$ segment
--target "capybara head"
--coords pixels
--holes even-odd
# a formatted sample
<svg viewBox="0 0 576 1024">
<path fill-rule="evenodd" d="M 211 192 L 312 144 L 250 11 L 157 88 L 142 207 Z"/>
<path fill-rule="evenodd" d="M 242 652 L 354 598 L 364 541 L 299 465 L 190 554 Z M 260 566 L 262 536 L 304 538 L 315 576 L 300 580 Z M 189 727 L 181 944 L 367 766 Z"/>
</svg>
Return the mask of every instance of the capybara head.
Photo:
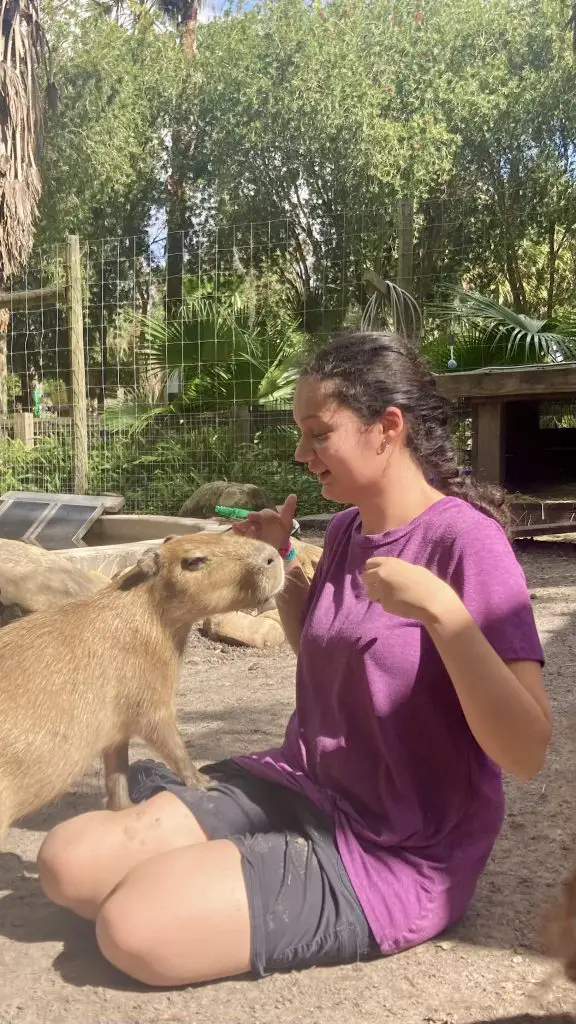
<svg viewBox="0 0 576 1024">
<path fill-rule="evenodd" d="M 182 602 L 182 611 L 188 607 L 193 615 L 208 615 L 260 607 L 281 590 L 284 582 L 284 571 L 282 559 L 276 550 L 263 542 L 241 536 L 229 531 L 220 533 L 202 532 L 167 538 L 159 548 L 146 550 L 132 569 L 117 581 L 118 589 L 125 590 L 150 582 L 159 592 L 159 599 L 172 604 Z"/>
</svg>

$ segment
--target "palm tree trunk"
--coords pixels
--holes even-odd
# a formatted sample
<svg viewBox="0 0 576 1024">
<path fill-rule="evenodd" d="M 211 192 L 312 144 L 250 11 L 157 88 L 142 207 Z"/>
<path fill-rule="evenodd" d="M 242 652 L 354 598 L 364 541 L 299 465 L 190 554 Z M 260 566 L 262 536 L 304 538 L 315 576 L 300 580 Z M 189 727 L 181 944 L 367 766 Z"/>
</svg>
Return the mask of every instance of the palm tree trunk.
<svg viewBox="0 0 576 1024">
<path fill-rule="evenodd" d="M 42 151 L 42 104 L 38 81 L 38 69 L 50 51 L 40 21 L 38 0 L 0 0 L 0 65 L 2 69 L 2 105 L 0 113 L 0 277 L 3 281 L 18 272 L 29 256 L 34 237 L 41 191 L 41 180 L 38 166 Z M 49 98 L 56 100 L 57 91 L 53 83 L 49 83 Z"/>
</svg>

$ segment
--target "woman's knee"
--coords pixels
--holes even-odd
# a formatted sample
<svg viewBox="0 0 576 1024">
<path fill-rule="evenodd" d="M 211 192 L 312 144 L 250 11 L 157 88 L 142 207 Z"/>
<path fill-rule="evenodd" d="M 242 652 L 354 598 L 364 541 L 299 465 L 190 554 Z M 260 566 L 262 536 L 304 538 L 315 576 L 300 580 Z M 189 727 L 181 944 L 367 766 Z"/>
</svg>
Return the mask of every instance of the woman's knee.
<svg viewBox="0 0 576 1024">
<path fill-rule="evenodd" d="M 83 818 L 92 818 L 89 814 L 63 822 L 54 827 L 48 834 L 41 845 L 37 860 L 37 864 L 40 883 L 45 894 L 52 902 L 62 906 L 74 908 L 89 897 L 90 880 L 93 876 L 94 857 L 99 853 L 90 840 L 93 827 L 91 821 L 83 822 Z"/>
<path fill-rule="evenodd" d="M 205 842 L 206 836 L 192 814 L 173 793 L 161 792 L 143 803 L 121 811 L 95 811 L 76 816 L 54 827 L 43 842 L 38 859 L 39 876 L 45 894 L 54 902 L 93 920 L 96 916 L 100 906 L 124 876 L 138 864 L 161 853 L 177 848 Z"/>
<path fill-rule="evenodd" d="M 150 920 L 146 915 L 142 916 L 132 907 L 130 912 L 126 909 L 122 882 L 117 890 L 110 896 L 101 909 L 96 921 L 96 936 L 99 948 L 106 960 L 119 970 L 141 983 L 155 987 L 173 987 L 194 982 L 194 978 L 189 976 L 181 977 L 175 973 L 170 963 L 165 961 L 153 930 L 150 926 Z"/>
<path fill-rule="evenodd" d="M 245 973 L 249 970 L 251 949 L 249 908 L 239 851 L 233 844 L 224 840 L 175 850 L 138 865 L 125 876 L 103 904 L 96 920 L 96 935 L 101 952 L 110 963 L 133 978 L 149 986 L 176 987 Z"/>
</svg>

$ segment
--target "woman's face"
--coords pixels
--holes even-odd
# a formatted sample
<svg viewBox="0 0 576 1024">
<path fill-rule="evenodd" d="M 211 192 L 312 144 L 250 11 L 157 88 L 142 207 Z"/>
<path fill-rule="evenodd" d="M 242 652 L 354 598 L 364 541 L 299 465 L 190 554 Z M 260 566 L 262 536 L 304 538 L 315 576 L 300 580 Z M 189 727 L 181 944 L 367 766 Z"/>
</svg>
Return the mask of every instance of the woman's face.
<svg viewBox="0 0 576 1024">
<path fill-rule="evenodd" d="M 366 425 L 353 411 L 335 402 L 330 396 L 330 384 L 313 378 L 301 378 L 298 383 L 295 392 L 293 411 L 295 421 L 302 434 L 295 453 L 296 460 L 307 464 L 309 471 L 320 481 L 323 498 L 346 504 L 357 504 L 373 492 L 381 480 L 386 460 L 386 449 L 390 441 L 398 437 L 403 425 L 400 410 L 387 409 L 377 424 Z"/>
</svg>

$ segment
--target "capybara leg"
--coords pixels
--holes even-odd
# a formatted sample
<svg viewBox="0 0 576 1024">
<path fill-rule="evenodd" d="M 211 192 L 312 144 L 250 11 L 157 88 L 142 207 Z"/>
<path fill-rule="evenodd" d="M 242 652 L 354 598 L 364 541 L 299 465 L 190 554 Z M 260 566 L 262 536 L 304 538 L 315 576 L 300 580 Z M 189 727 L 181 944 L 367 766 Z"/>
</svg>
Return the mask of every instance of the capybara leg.
<svg viewBox="0 0 576 1024">
<path fill-rule="evenodd" d="M 184 782 L 187 786 L 197 789 L 208 789 L 213 781 L 207 776 L 201 774 L 191 761 L 176 723 L 173 717 L 166 715 L 155 721 L 149 730 L 141 733 L 143 739 L 157 751 L 167 764 Z"/>
<path fill-rule="evenodd" d="M 5 843 L 6 835 L 11 824 L 12 818 L 9 802 L 6 798 L 6 796 L 0 792 L 0 851 L 5 848 Z"/>
<path fill-rule="evenodd" d="M 109 749 L 103 753 L 106 793 L 107 797 L 106 806 L 108 810 L 121 810 L 133 805 L 129 795 L 128 776 L 129 762 L 128 743 Z"/>
</svg>

